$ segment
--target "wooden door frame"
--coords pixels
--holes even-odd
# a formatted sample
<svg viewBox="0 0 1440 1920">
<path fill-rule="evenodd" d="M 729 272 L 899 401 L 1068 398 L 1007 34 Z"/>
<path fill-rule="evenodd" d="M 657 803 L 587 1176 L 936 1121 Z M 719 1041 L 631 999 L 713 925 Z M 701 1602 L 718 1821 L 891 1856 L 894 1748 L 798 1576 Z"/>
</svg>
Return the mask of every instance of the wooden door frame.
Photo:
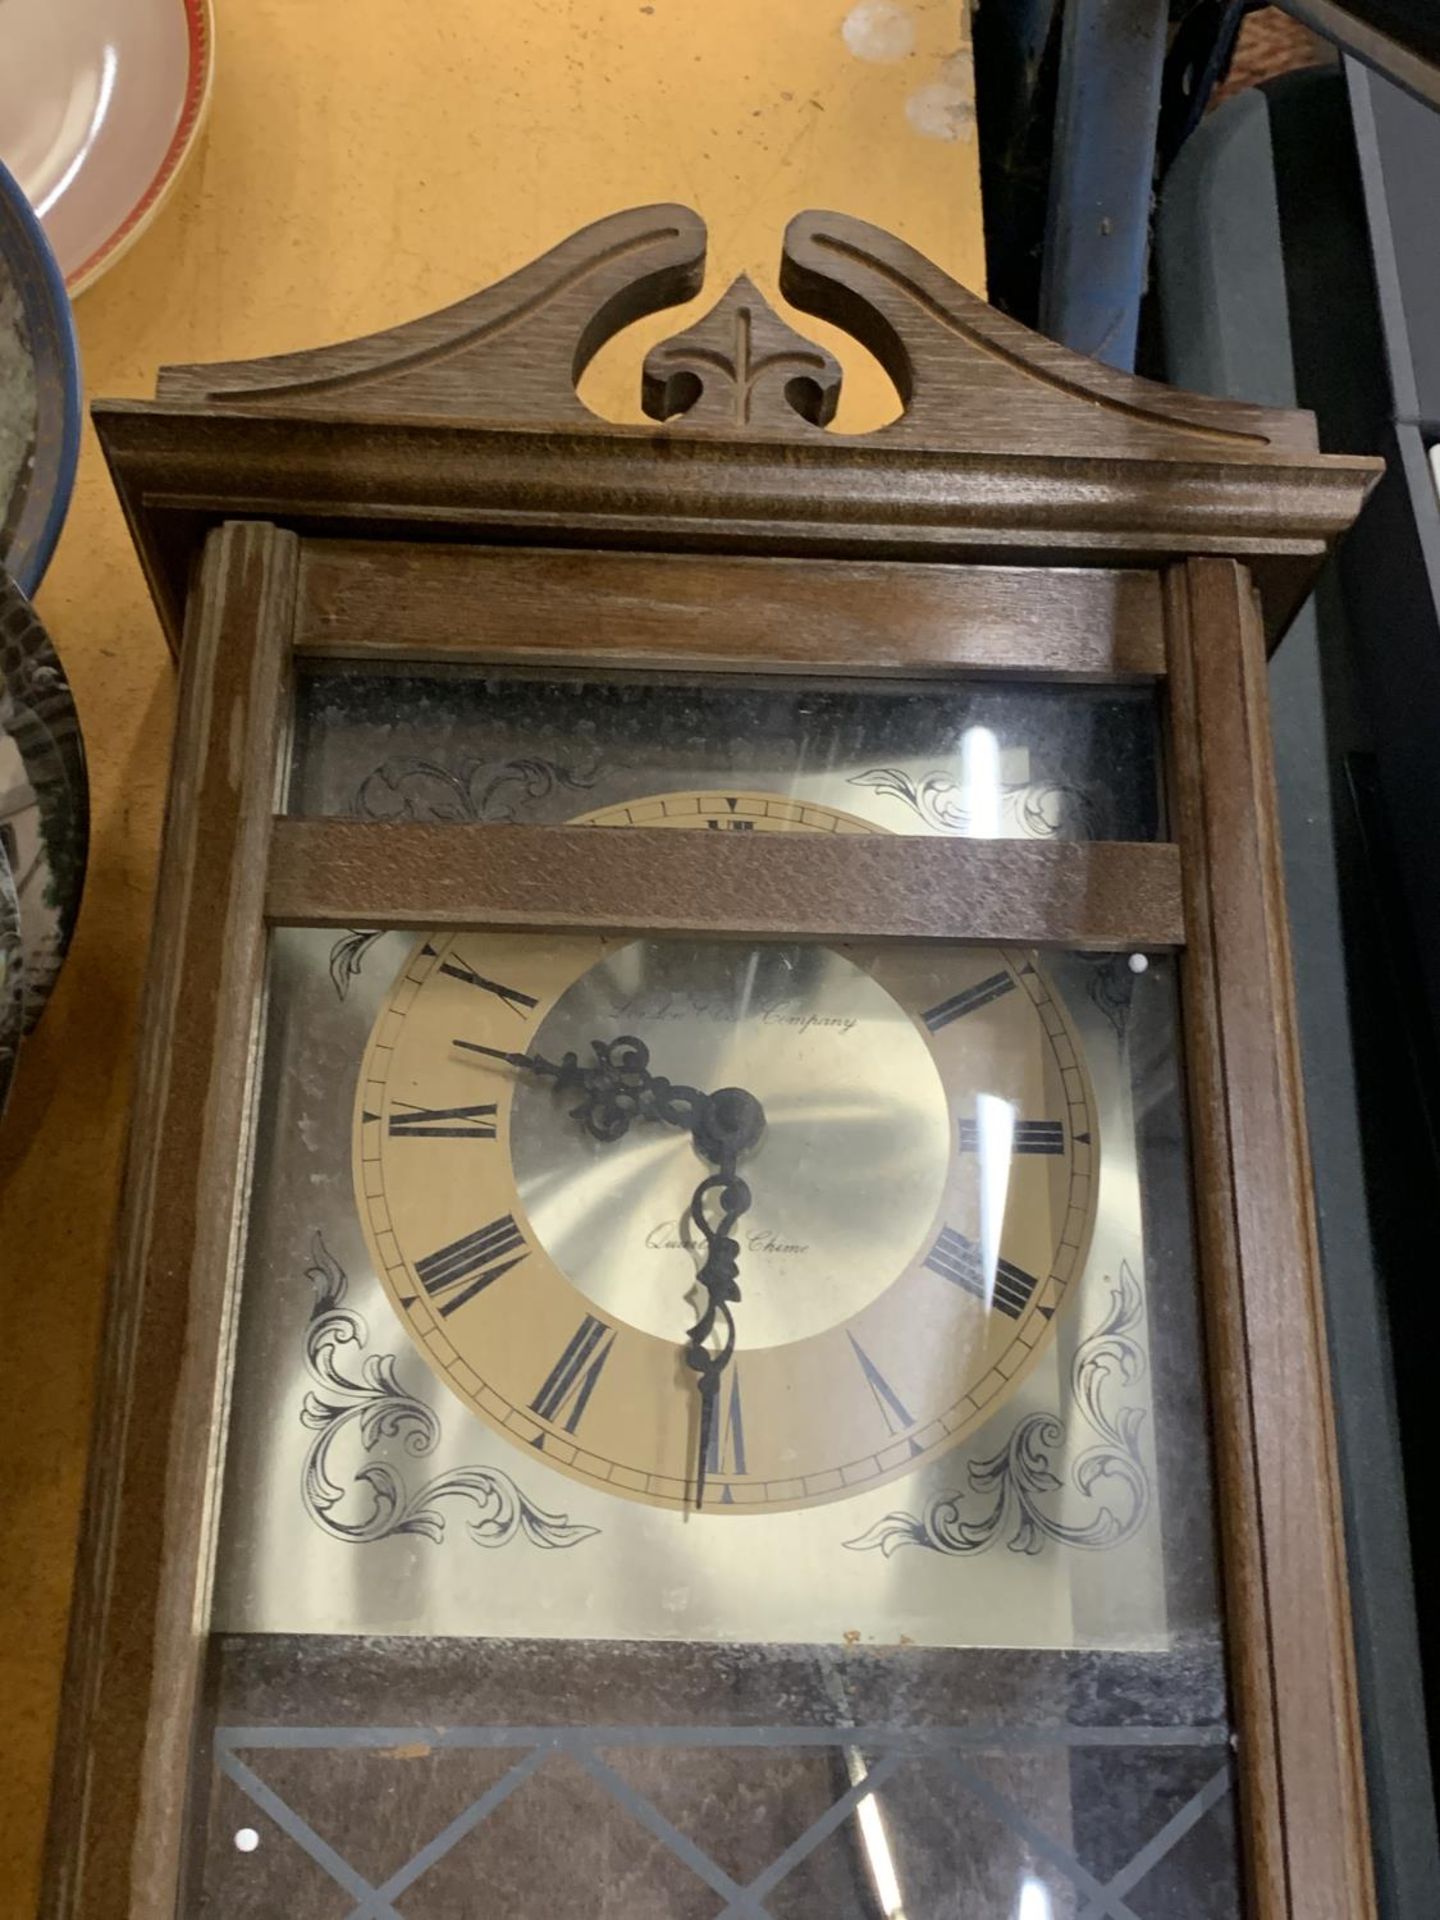
<svg viewBox="0 0 1440 1920">
<path fill-rule="evenodd" d="M 300 586 L 314 557 L 307 542 L 265 523 L 234 523 L 211 534 L 192 607 L 124 1211 L 107 1332 L 59 1749 L 45 1916 L 154 1915 L 176 1911 L 183 1866 L 184 1815 L 200 1695 L 246 1187 L 244 1168 L 262 1020 L 266 923 L 615 927 L 729 936 L 882 937 L 1179 949 L 1246 1856 L 1254 1920 L 1345 1920 L 1370 1912 L 1368 1852 L 1335 1460 L 1265 723 L 1263 638 L 1244 569 L 1227 560 L 1183 561 L 1164 576 L 1166 740 L 1176 844 L 974 842 L 860 836 L 826 841 L 823 862 L 784 836 L 698 836 L 672 873 L 676 837 L 636 830 L 597 841 L 588 829 L 360 824 L 273 816 L 296 639 L 317 619 Z M 455 556 L 418 547 L 407 560 L 419 580 L 432 565 L 453 589 Z M 667 641 L 668 659 L 712 669 L 704 640 Z M 917 652 L 935 631 L 924 592 L 906 629 Z M 1064 631 L 1044 665 L 1063 674 L 1074 636 Z M 467 629 L 467 600 L 446 594 L 456 629 Z M 459 909 L 455 890 L 465 874 L 482 876 Z M 487 604 L 489 576 L 479 567 L 474 608 Z M 966 648 L 950 629 L 945 672 Z"/>
</svg>

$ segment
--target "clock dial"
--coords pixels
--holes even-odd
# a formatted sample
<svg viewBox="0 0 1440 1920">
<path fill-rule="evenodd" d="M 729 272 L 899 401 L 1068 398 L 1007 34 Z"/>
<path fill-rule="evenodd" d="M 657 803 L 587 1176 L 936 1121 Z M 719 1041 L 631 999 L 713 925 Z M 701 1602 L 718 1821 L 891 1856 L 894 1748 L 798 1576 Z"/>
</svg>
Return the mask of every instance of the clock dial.
<svg viewBox="0 0 1440 1920">
<path fill-rule="evenodd" d="M 646 1121 L 601 1141 L 574 1118 L 575 1101 L 499 1056 L 593 1059 L 592 1045 L 632 1034 L 648 1048 L 653 1071 L 695 1089 L 742 1086 L 764 1106 L 766 1127 L 739 1167 L 753 1200 L 740 1225 L 736 1353 L 721 1382 L 707 1465 L 706 1512 L 781 1510 L 846 1497 L 940 1454 L 993 1413 L 1039 1353 L 1083 1268 L 1094 1217 L 1098 1128 L 1079 1043 L 1043 972 L 1027 953 L 968 947 L 780 946 L 464 933 L 420 942 L 397 980 L 372 1034 L 359 1085 L 353 1164 L 365 1228 L 386 1289 L 428 1362 L 482 1418 L 565 1473 L 633 1499 L 680 1507 L 693 1495 L 698 1399 L 682 1350 L 697 1309 L 695 1274 L 704 1250 L 686 1212 L 707 1167 L 688 1131 Z M 761 794 L 671 794 L 602 811 L 593 823 L 840 832 L 873 830 L 842 813 Z"/>
<path fill-rule="evenodd" d="M 871 834 L 885 830 L 846 811 L 775 794 L 731 790 L 668 793 L 593 810 L 580 816 L 576 824 L 746 831 L 793 831 L 841 834 Z"/>
</svg>

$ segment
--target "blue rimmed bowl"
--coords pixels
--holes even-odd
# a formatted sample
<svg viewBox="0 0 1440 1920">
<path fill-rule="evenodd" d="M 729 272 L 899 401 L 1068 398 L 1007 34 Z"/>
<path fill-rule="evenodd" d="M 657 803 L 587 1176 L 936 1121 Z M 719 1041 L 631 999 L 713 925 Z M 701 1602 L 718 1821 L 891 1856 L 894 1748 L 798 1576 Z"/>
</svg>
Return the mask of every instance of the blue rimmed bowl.
<svg viewBox="0 0 1440 1920">
<path fill-rule="evenodd" d="M 81 416 L 80 371 L 70 304 L 62 277 L 39 222 L 11 173 L 0 163 L 0 569 L 7 570 L 27 595 L 33 595 L 48 565 L 70 504 L 78 456 Z"/>
</svg>

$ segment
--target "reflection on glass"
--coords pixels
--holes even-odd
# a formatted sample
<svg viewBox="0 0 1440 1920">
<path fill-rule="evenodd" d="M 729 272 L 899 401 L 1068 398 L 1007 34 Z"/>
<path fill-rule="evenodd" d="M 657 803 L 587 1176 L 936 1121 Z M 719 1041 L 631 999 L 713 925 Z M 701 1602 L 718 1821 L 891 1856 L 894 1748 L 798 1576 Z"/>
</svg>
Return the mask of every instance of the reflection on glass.
<svg viewBox="0 0 1440 1920">
<path fill-rule="evenodd" d="M 1155 839 L 1159 828 L 1153 701 L 1148 691 L 978 684 L 748 685 L 717 676 L 703 680 L 569 677 L 463 672 L 394 673 L 338 667 L 306 673 L 297 691 L 291 812 L 382 820 L 555 824 L 606 815 L 606 824 L 686 825 L 647 804 L 643 821 L 624 809 L 663 796 L 709 794 L 715 802 L 714 825 L 764 831 L 811 825 L 802 809 L 819 806 L 842 812 L 849 830 L 1041 840 Z"/>
<path fill-rule="evenodd" d="M 856 1812 L 863 1850 L 875 1897 L 884 1920 L 907 1920 L 885 1823 L 876 1794 L 870 1793 L 857 1803 Z M 865 1778 L 864 1764 L 855 1748 L 846 1748 L 846 1764 L 854 1785 Z"/>
<path fill-rule="evenodd" d="M 984 1295 L 987 1311 L 993 1305 L 996 1276 L 999 1262 L 1009 1186 L 1015 1123 L 1015 1108 L 1011 1101 L 983 1092 L 976 1097 L 976 1127 L 979 1192 L 980 1238 Z"/>
<path fill-rule="evenodd" d="M 971 725 L 963 731 L 960 742 L 962 808 L 966 821 L 964 831 L 970 838 L 1000 838 L 1002 787 L 1001 748 L 995 733 L 988 727 Z"/>
<path fill-rule="evenodd" d="M 1052 1905 L 1048 1890 L 1036 1879 L 1028 1877 L 1022 1883 L 1015 1920 L 1052 1920 Z"/>
</svg>

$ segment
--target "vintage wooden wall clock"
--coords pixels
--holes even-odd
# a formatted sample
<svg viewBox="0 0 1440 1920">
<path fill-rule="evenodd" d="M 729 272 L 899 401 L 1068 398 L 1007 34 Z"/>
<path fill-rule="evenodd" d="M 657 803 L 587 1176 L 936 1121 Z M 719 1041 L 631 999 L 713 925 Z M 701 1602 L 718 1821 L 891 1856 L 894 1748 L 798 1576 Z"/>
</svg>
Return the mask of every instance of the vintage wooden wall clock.
<svg viewBox="0 0 1440 1920">
<path fill-rule="evenodd" d="M 1311 419 L 1175 394 L 1081 361 L 994 313 L 894 238 L 845 217 L 803 214 L 785 235 L 781 285 L 793 307 L 838 322 L 885 365 L 901 412 L 865 437 L 829 433 L 840 369 L 742 283 L 644 362 L 645 427 L 607 425 L 575 396 L 585 362 L 625 322 L 697 292 L 705 235 L 689 211 L 655 206 L 601 221 L 496 288 L 388 335 L 264 362 L 165 371 L 155 402 L 102 405 L 100 432 L 181 667 L 181 708 L 148 1009 L 58 1761 L 48 1916 L 974 1916 L 1346 1920 L 1373 1912 L 1342 1549 L 1266 737 L 1265 652 L 1364 496 L 1372 464 L 1317 454 Z"/>
</svg>

